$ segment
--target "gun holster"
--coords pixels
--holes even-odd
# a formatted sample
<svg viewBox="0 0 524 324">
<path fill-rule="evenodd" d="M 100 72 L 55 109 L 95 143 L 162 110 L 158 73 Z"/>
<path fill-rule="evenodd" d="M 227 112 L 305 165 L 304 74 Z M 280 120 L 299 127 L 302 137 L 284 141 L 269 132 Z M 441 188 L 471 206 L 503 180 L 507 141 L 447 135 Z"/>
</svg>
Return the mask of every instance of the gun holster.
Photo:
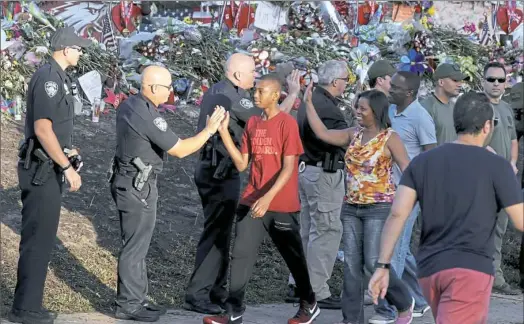
<svg viewBox="0 0 524 324">
<path fill-rule="evenodd" d="M 225 179 L 229 174 L 233 166 L 233 162 L 229 156 L 227 156 L 222 158 L 220 162 L 216 168 L 214 173 L 213 176 L 214 179 L 221 180 Z"/>
<path fill-rule="evenodd" d="M 39 148 L 34 151 L 34 155 L 38 161 L 38 165 L 34 176 L 32 180 L 32 184 L 36 186 L 40 186 L 46 183 L 50 175 L 53 171 L 54 167 L 54 163 L 47 155 L 42 149 Z M 26 156 L 26 160 L 31 158 L 30 156 Z"/>
</svg>

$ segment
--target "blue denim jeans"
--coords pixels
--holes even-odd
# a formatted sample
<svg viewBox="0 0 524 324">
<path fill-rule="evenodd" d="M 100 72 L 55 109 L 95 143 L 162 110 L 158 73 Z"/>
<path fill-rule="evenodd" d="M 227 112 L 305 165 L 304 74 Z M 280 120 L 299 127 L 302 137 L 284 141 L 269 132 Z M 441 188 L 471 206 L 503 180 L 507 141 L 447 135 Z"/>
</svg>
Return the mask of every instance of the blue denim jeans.
<svg viewBox="0 0 524 324">
<path fill-rule="evenodd" d="M 367 205 L 358 205 L 343 203 L 341 214 L 343 229 L 344 269 L 344 274 L 342 298 L 342 310 L 344 322 L 359 323 L 364 322 L 363 293 L 365 288 L 364 270 L 374 273 L 375 264 L 379 257 L 381 235 L 384 224 L 388 216 L 391 207 L 391 203 L 379 203 Z M 390 280 L 386 298 L 390 303 L 394 305 L 401 311 L 411 308 L 412 300 L 409 292 L 402 282 L 392 269 L 390 276 Z"/>
<path fill-rule="evenodd" d="M 404 284 L 408 289 L 411 295 L 415 300 L 415 309 L 420 309 L 426 307 L 428 304 L 424 297 L 418 281 L 417 272 L 417 267 L 415 259 L 411 252 L 410 246 L 412 231 L 420 210 L 418 202 L 413 209 L 405 225 L 402 233 L 396 245 L 394 255 L 392 259 L 392 266 L 396 273 L 401 274 L 401 278 Z M 375 308 L 376 313 L 389 318 L 394 319 L 396 316 L 396 310 L 385 300 L 379 300 L 379 304 Z"/>
</svg>

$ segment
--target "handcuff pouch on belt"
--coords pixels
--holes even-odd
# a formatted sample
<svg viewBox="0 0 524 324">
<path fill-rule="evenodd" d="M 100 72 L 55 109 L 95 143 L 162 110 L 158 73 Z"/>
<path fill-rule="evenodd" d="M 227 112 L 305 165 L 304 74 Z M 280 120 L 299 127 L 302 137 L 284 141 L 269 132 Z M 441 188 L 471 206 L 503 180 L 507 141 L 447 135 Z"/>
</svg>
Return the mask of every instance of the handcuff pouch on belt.
<svg viewBox="0 0 524 324">
<path fill-rule="evenodd" d="M 38 161 L 38 165 L 34 176 L 32 180 L 32 184 L 36 186 L 42 185 L 48 180 L 49 176 L 53 171 L 54 167 L 54 163 L 44 151 L 43 149 L 39 148 L 34 150 L 33 155 Z M 26 156 L 26 160 L 31 158 Z"/>
<path fill-rule="evenodd" d="M 20 146 L 18 155 L 19 157 L 23 162 L 23 167 L 26 171 L 27 170 L 31 167 L 32 157 L 35 142 L 33 138 L 29 138 L 28 140 L 23 142 Z"/>
<path fill-rule="evenodd" d="M 143 187 L 148 181 L 153 171 L 153 169 L 152 165 L 148 165 L 144 164 L 140 157 L 136 157 L 131 160 L 131 164 L 136 167 L 138 171 L 134 178 L 132 183 L 134 188 L 138 191 L 141 191 Z"/>
</svg>

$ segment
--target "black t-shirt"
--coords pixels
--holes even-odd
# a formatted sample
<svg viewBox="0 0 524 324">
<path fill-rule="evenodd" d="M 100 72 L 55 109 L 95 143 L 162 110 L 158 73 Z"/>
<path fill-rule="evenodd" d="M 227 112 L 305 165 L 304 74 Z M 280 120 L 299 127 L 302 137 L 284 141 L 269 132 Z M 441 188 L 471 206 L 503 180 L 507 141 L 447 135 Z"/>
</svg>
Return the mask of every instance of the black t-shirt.
<svg viewBox="0 0 524 324">
<path fill-rule="evenodd" d="M 418 275 L 421 279 L 443 270 L 454 268 L 465 268 L 493 275 L 494 232 L 498 210 L 523 202 L 516 177 L 510 164 L 503 158 L 480 147 L 449 143 L 416 156 L 403 174 L 400 184 L 415 189 L 421 208 L 422 226 L 419 250 L 417 255 Z"/>
<path fill-rule="evenodd" d="M 120 168 L 126 171 L 138 171 L 130 162 L 133 158 L 138 157 L 147 165 L 153 165 L 154 172 L 159 173 L 163 170 L 163 158 L 164 152 L 168 151 L 178 142 L 179 138 L 171 129 L 152 103 L 141 94 L 130 97 L 121 104 L 117 110 L 116 125 L 117 144 L 116 153 Z"/>
<path fill-rule="evenodd" d="M 305 153 L 301 156 L 300 160 L 313 163 L 319 162 L 324 160 L 324 155 L 326 152 L 335 153 L 339 153 L 340 159 L 343 159 L 345 151 L 339 147 L 328 144 L 320 140 L 315 134 L 311 128 L 307 119 L 305 103 L 302 103 L 297 113 L 297 121 Z M 317 87 L 313 92 L 312 99 L 313 104 L 317 113 L 327 129 L 346 129 L 348 127 L 343 114 L 338 106 L 338 101 L 328 91 L 321 87 Z"/>
</svg>

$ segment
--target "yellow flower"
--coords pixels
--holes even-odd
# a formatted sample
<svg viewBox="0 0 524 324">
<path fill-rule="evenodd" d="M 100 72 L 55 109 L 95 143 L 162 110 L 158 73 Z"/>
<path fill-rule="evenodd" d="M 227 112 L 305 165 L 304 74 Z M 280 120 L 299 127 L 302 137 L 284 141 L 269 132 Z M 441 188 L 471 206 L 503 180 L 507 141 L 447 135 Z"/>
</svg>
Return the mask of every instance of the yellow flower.
<svg viewBox="0 0 524 324">
<path fill-rule="evenodd" d="M 184 23 L 188 24 L 192 24 L 193 23 L 192 19 L 188 16 L 183 19 Z"/>
<path fill-rule="evenodd" d="M 435 11 L 435 7 L 433 4 L 433 6 L 429 8 L 426 12 L 429 16 L 434 16 L 436 9 Z"/>
</svg>

